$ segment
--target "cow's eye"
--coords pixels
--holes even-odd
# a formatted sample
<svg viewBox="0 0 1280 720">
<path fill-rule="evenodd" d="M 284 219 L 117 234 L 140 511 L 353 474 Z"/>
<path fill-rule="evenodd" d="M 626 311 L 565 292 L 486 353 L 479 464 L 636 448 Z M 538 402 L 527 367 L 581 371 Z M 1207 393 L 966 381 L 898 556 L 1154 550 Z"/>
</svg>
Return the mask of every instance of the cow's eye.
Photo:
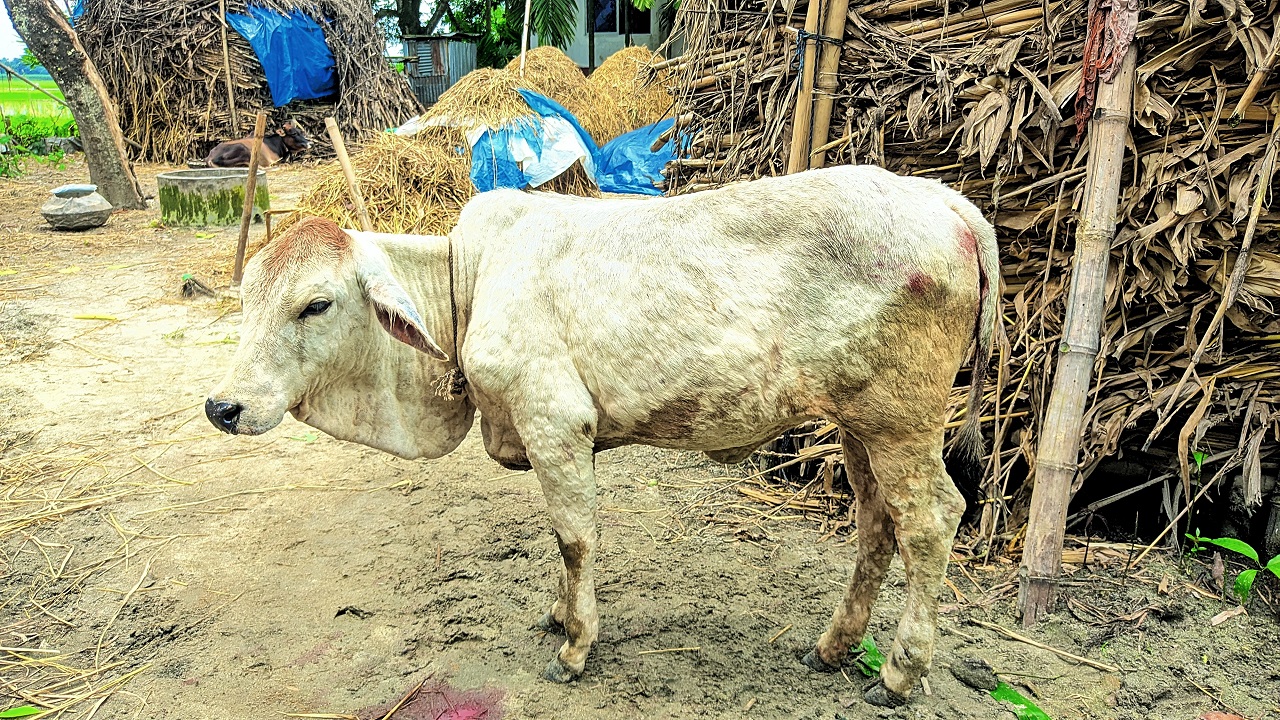
<svg viewBox="0 0 1280 720">
<path fill-rule="evenodd" d="M 324 313 L 330 306 L 330 301 L 324 300 L 317 300 L 309 305 L 300 313 L 299 318 L 303 319 Z"/>
</svg>

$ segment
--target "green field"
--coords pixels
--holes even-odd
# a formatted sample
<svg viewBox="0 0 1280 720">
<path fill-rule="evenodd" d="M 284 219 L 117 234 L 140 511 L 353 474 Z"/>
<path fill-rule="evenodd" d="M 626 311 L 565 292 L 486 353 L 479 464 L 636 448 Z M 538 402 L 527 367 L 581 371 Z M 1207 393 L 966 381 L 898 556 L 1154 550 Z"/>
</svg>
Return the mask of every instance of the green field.
<svg viewBox="0 0 1280 720">
<path fill-rule="evenodd" d="M 0 114 L 11 116 L 21 115 L 35 117 L 45 117 L 68 120 L 72 117 L 67 109 L 19 80 L 12 78 L 0 79 Z M 59 98 L 63 97 L 53 80 L 35 80 L 37 84 Z"/>
</svg>

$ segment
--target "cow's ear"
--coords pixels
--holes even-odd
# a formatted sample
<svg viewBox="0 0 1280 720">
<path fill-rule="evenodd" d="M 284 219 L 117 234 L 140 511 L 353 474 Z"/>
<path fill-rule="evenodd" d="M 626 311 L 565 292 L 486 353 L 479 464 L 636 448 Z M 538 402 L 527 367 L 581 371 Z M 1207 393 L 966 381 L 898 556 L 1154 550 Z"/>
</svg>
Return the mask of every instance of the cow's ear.
<svg viewBox="0 0 1280 720">
<path fill-rule="evenodd" d="M 385 269 L 380 268 L 368 273 L 360 273 L 362 283 L 380 324 L 393 338 L 438 360 L 447 361 L 448 357 L 427 331 L 421 317 L 403 288 Z"/>
</svg>

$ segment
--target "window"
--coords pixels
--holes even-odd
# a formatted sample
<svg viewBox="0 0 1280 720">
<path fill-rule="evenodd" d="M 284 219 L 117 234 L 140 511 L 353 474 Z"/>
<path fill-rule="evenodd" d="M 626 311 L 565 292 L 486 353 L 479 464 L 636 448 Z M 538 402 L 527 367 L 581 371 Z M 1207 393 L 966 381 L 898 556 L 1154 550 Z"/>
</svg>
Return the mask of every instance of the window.
<svg viewBox="0 0 1280 720">
<path fill-rule="evenodd" d="M 651 33 L 651 14 L 649 10 L 639 10 L 628 0 L 595 0 L 595 9 L 594 28 L 596 33 L 615 33 L 622 34 L 629 32 L 634 35 L 647 35 Z M 620 1 L 625 5 L 627 26 L 622 25 L 619 21 L 617 5 Z"/>
</svg>

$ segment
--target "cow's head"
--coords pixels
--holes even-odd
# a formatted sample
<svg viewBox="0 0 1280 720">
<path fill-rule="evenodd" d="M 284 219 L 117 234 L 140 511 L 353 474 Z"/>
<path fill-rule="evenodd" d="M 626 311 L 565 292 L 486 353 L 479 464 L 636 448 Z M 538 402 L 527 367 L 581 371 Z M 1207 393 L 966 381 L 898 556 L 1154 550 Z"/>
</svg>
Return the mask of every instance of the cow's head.
<svg viewBox="0 0 1280 720">
<path fill-rule="evenodd" d="M 329 220 L 306 218 L 264 248 L 247 265 L 242 287 L 243 315 L 240 343 L 228 375 L 209 395 L 205 408 L 209 420 L 225 433 L 259 435 L 279 425 L 285 412 L 338 438 L 357 442 L 405 457 L 437 457 L 454 449 L 470 427 L 473 409 L 468 400 L 436 397 L 431 385 L 452 366 L 408 292 L 392 274 L 387 256 L 376 243 L 365 237 L 353 237 Z M 442 269 L 445 287 L 420 288 L 425 292 L 438 292 L 444 307 L 424 307 L 435 326 L 450 320 L 446 269 Z M 412 277 L 430 277 L 417 267 Z"/>
<path fill-rule="evenodd" d="M 285 148 L 291 153 L 301 153 L 310 148 L 311 142 L 299 124 L 292 120 L 288 120 L 280 128 L 276 130 L 276 134 L 283 138 Z"/>
</svg>

